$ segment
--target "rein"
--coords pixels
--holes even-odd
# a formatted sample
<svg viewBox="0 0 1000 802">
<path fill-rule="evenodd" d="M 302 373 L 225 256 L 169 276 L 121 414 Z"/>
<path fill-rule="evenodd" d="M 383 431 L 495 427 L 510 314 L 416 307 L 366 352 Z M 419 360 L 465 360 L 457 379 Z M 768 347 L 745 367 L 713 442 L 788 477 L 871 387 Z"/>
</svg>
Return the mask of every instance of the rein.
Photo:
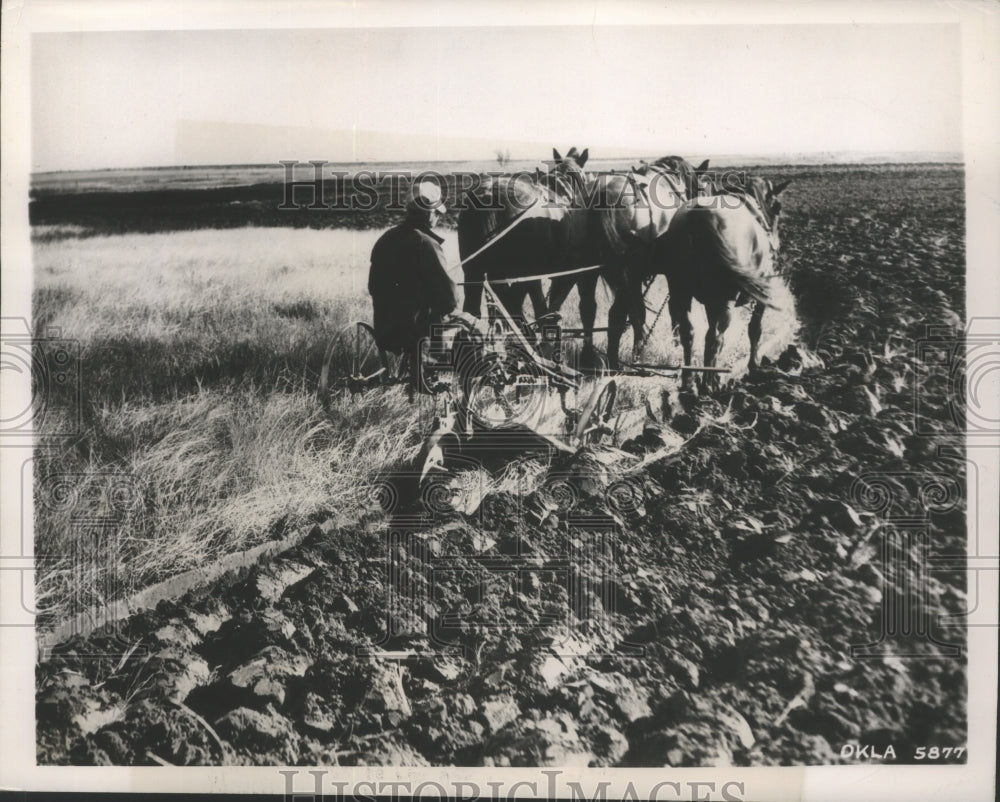
<svg viewBox="0 0 1000 802">
<path fill-rule="evenodd" d="M 448 266 L 446 270 L 451 271 L 462 266 L 478 256 L 509 233 L 517 224 L 523 220 L 528 211 L 534 208 L 540 202 L 541 198 L 536 198 L 531 204 L 517 214 L 511 222 L 470 255 Z"/>
<path fill-rule="evenodd" d="M 598 264 L 580 268 L 537 275 L 507 279 L 487 281 L 467 281 L 455 282 L 456 286 L 469 286 L 490 284 L 508 286 L 515 284 L 587 272 L 601 268 L 603 265 Z M 446 270 L 450 272 L 470 261 L 508 234 L 541 199 L 536 198 L 530 205 L 520 212 L 508 225 L 471 255 L 448 266 Z"/>
</svg>

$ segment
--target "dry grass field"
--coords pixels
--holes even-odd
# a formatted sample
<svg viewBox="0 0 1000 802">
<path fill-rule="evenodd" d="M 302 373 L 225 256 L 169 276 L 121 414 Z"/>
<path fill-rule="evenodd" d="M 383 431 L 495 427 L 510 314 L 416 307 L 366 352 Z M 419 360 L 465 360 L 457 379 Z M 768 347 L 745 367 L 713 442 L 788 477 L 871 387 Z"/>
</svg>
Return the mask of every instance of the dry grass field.
<svg viewBox="0 0 1000 802">
<path fill-rule="evenodd" d="M 325 510 L 348 511 L 377 472 L 417 445 L 416 414 L 401 392 L 347 401 L 326 415 L 315 398 L 316 377 L 327 340 L 347 321 L 370 318 L 365 286 L 368 255 L 378 231 L 244 229 L 56 240 L 36 244 L 35 330 L 55 327 L 80 344 L 83 429 L 62 448 L 39 450 L 35 479 L 73 474 L 81 505 L 91 504 L 100 515 L 101 485 L 109 474 L 130 476 L 143 499 L 119 522 L 120 563 L 108 566 L 123 597 L 149 583 L 259 543 Z M 100 601 L 78 573 L 58 558 L 41 578 L 38 590 L 53 621 Z M 47 505 L 43 497 L 36 511 L 36 548 L 40 554 L 72 555 L 70 519 L 85 510 Z M 56 432 L 64 422 L 47 415 L 44 423 Z"/>
</svg>

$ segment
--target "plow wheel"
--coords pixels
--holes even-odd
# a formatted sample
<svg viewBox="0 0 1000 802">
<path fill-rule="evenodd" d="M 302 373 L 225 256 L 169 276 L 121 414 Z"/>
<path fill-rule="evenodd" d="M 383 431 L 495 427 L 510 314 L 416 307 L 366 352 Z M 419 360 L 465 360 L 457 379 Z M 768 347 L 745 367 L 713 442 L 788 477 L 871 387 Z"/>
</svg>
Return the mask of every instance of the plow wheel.
<svg viewBox="0 0 1000 802">
<path fill-rule="evenodd" d="M 504 348 L 501 353 L 476 351 L 471 359 L 461 361 L 459 371 L 463 394 L 462 406 L 472 426 L 481 430 L 496 430 L 537 426 L 548 399 L 548 381 L 529 355 L 515 347 L 509 350 Z"/>
<path fill-rule="evenodd" d="M 373 328 L 362 321 L 346 326 L 332 337 L 325 354 L 319 381 L 319 396 L 325 404 L 333 393 L 344 388 L 349 389 L 352 394 L 362 392 L 370 387 L 386 383 L 397 375 L 401 368 L 402 358 L 388 354 L 377 346 Z"/>
<path fill-rule="evenodd" d="M 528 382 L 509 383 L 498 381 L 487 374 L 472 378 L 469 383 L 466 400 L 468 413 L 471 417 L 473 424 L 481 428 L 492 430 L 499 430 L 522 426 L 530 426 L 538 416 L 547 399 L 547 389 L 543 381 L 539 380 L 535 383 L 530 383 L 535 377 L 524 377 Z"/>
<path fill-rule="evenodd" d="M 617 395 L 617 386 L 614 380 L 610 380 L 598 391 L 593 394 L 581 411 L 575 432 L 576 444 L 581 445 L 599 442 L 604 435 L 612 435 L 614 431 L 612 424 L 615 413 L 615 406 Z"/>
</svg>

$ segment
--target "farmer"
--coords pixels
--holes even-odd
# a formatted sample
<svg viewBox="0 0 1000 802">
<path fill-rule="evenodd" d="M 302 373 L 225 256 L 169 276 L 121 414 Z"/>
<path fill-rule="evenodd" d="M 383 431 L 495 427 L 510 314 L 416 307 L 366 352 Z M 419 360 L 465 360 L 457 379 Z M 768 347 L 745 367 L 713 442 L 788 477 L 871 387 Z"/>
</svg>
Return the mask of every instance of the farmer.
<svg viewBox="0 0 1000 802">
<path fill-rule="evenodd" d="M 412 186 L 407 206 L 407 217 L 403 222 L 385 233 L 376 243 L 372 251 L 368 290 L 372 296 L 375 337 L 379 347 L 389 352 L 408 355 L 412 387 L 423 388 L 421 372 L 426 360 L 421 360 L 421 339 L 432 336 L 432 326 L 457 308 L 456 286 L 446 272 L 444 256 L 440 246 L 443 240 L 431 230 L 445 210 L 439 185 L 425 180 Z"/>
</svg>

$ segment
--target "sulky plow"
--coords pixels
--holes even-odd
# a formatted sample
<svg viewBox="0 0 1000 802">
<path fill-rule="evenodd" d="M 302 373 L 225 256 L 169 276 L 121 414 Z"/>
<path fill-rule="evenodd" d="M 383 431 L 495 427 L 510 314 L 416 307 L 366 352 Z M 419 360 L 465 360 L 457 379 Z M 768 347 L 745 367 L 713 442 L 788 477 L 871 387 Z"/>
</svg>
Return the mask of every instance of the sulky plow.
<svg viewBox="0 0 1000 802">
<path fill-rule="evenodd" d="M 617 371 L 570 364 L 574 349 L 566 347 L 583 337 L 580 330 L 562 327 L 559 314 L 549 314 L 529 323 L 515 319 L 487 280 L 482 281 L 488 314 L 482 319 L 459 312 L 438 325 L 421 346 L 419 359 L 388 353 L 378 347 L 372 327 L 364 321 L 351 324 L 332 338 L 325 355 L 319 383 L 319 395 L 325 405 L 337 396 L 358 394 L 399 385 L 409 387 L 412 396 L 432 399 L 434 409 L 419 468 L 421 478 L 436 470 L 446 470 L 455 454 L 472 455 L 484 464 L 497 455 L 515 456 L 540 449 L 571 455 L 583 446 L 602 444 L 617 446 L 650 416 L 649 405 L 627 408 L 620 406 L 620 377 L 677 379 L 683 371 L 729 372 L 725 369 L 639 363 L 622 365 Z"/>
</svg>

